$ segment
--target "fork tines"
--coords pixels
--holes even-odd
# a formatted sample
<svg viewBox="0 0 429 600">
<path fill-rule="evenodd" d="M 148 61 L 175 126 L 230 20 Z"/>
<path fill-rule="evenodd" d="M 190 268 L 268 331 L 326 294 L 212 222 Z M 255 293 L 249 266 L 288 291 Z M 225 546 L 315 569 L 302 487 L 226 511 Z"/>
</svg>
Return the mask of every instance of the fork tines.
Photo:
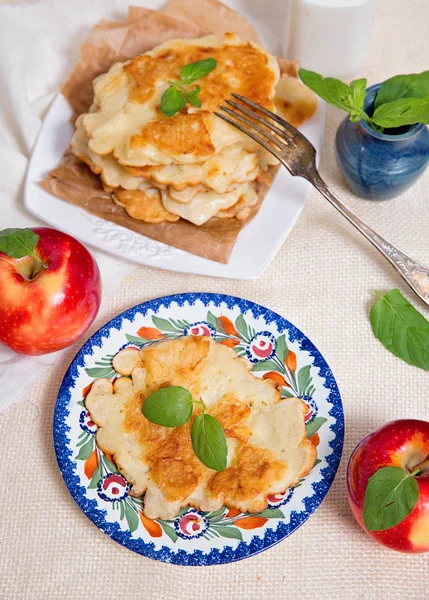
<svg viewBox="0 0 429 600">
<path fill-rule="evenodd" d="M 222 113 L 215 112 L 216 115 L 249 136 L 264 147 L 276 157 L 280 159 L 280 153 L 293 139 L 294 135 L 300 135 L 298 131 L 283 119 L 274 113 L 238 94 L 233 93 L 232 95 L 244 104 L 241 104 L 230 100 L 225 100 L 226 104 L 233 107 L 235 111 L 223 105 L 219 108 L 229 115 L 229 117 Z M 281 125 L 280 129 L 275 123 Z M 248 105 L 252 110 L 243 105 Z M 256 123 L 262 123 L 263 127 Z M 261 115 L 268 117 L 271 121 Z"/>
</svg>

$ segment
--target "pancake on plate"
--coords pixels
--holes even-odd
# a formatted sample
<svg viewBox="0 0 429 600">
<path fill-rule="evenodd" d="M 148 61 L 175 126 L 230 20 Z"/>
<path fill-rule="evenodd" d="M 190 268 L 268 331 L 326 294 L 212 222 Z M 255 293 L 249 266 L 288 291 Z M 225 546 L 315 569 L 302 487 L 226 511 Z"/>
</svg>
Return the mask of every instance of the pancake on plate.
<svg viewBox="0 0 429 600">
<path fill-rule="evenodd" d="M 310 471 L 316 458 L 316 447 L 307 439 L 304 420 L 305 406 L 299 398 L 282 399 L 274 381 L 257 378 L 249 371 L 250 364 L 231 349 L 207 337 L 189 337 L 162 341 L 142 349 L 126 348 L 117 354 L 113 362 L 115 370 L 122 375 L 112 383 L 106 379 L 97 379 L 86 399 L 86 407 L 98 428 L 96 441 L 102 451 L 112 455 L 119 470 L 132 486 L 130 494 L 136 496 L 145 494 L 143 513 L 150 518 L 172 519 L 182 507 L 189 505 L 202 511 L 217 510 L 222 506 L 252 513 L 264 510 L 267 506 L 267 495 L 283 492 L 295 484 Z M 203 399 L 209 413 L 220 422 L 226 435 L 228 450 L 227 468 L 221 472 L 213 471 L 200 462 L 192 447 L 191 428 L 196 416 L 201 413 L 201 405 L 194 404 L 192 418 L 182 426 L 169 428 L 154 424 L 143 416 L 142 407 L 147 397 L 159 389 L 171 385 L 186 387 L 190 391 L 194 400 Z"/>
<path fill-rule="evenodd" d="M 279 110 L 293 124 L 300 124 L 314 113 L 316 106 L 315 95 L 294 77 L 281 77 L 277 60 L 254 42 L 244 41 L 232 34 L 221 36 L 211 35 L 197 39 L 179 39 L 167 41 L 154 49 L 125 62 L 115 63 L 109 71 L 94 80 L 94 100 L 89 112 L 78 117 L 72 147 L 73 153 L 87 163 L 93 172 L 99 174 L 105 190 L 113 191 L 113 200 L 125 208 L 131 217 L 150 223 L 172 222 L 181 218 L 200 226 L 214 217 L 244 219 L 250 214 L 250 208 L 257 202 L 256 182 L 263 179 L 265 170 L 278 162 L 273 156 L 244 134 L 218 118 L 214 113 L 234 91 L 273 111 Z M 198 85 L 201 108 L 188 104 L 173 116 L 167 117 L 160 109 L 161 97 L 172 81 L 178 81 L 182 66 L 213 57 L 218 62 L 213 70 L 193 83 L 192 87 Z"/>
</svg>

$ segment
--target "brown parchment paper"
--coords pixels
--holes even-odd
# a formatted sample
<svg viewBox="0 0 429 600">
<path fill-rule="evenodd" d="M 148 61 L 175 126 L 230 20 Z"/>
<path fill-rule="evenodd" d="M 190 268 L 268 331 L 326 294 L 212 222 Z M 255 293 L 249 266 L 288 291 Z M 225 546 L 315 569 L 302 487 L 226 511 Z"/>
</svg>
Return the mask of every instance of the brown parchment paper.
<svg viewBox="0 0 429 600">
<path fill-rule="evenodd" d="M 255 30 L 244 17 L 216 0 L 172 0 L 162 12 L 139 7 L 130 7 L 125 21 L 117 22 L 102 20 L 91 29 L 87 39 L 80 49 L 79 58 L 69 77 L 60 89 L 71 106 L 76 116 L 87 111 L 92 102 L 92 81 L 98 75 L 107 71 L 114 62 L 125 60 L 147 51 L 167 40 L 175 38 L 195 38 L 211 33 L 222 34 L 230 30 L 243 39 L 259 41 Z M 235 219 L 212 219 L 200 227 L 181 219 L 173 223 L 149 224 L 132 218 L 120 207 L 113 202 L 110 194 L 103 189 L 99 178 L 79 159 L 68 149 L 57 168 L 50 172 L 40 184 L 47 191 L 70 203 L 83 208 L 93 214 L 153 239 L 218 262 L 227 263 L 237 237 L 241 229 L 259 210 L 261 203 L 273 180 L 278 168 L 270 168 L 263 182 L 258 183 L 257 190 L 259 199 L 248 219 L 241 222 Z M 283 60 L 280 68 L 286 72 L 294 70 L 293 64 Z"/>
</svg>

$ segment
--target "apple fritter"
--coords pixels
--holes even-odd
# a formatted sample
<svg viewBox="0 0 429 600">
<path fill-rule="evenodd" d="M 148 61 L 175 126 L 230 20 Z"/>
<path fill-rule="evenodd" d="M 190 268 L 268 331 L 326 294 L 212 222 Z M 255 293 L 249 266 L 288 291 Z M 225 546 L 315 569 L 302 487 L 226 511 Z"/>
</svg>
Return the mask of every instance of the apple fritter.
<svg viewBox="0 0 429 600">
<path fill-rule="evenodd" d="M 221 194 L 226 192 L 232 184 L 239 183 L 255 179 L 258 173 L 258 155 L 254 152 L 249 152 L 239 144 L 234 144 L 224 148 L 217 154 L 204 162 L 190 165 L 178 165 L 137 167 L 125 166 L 126 171 L 136 178 L 142 177 L 150 179 L 159 184 L 167 185 L 180 192 L 188 187 L 202 184 Z"/>
<path fill-rule="evenodd" d="M 116 203 L 124 208 L 130 216 L 136 219 L 150 223 L 173 222 L 177 221 L 180 217 L 167 210 L 161 200 L 161 194 L 159 190 L 155 188 L 151 188 L 144 190 L 137 190 L 131 191 L 118 188 L 113 191 L 113 198 Z"/>
<path fill-rule="evenodd" d="M 279 391 L 270 380 L 256 378 L 249 370 L 250 365 L 232 350 L 208 337 L 190 337 L 156 343 L 143 349 L 127 348 L 118 353 L 114 360 L 122 376 L 113 383 L 105 379 L 95 381 L 86 399 L 86 406 L 98 428 L 97 443 L 103 451 L 113 455 L 118 468 L 131 484 L 131 494 L 138 496 L 145 494 L 143 511 L 148 518 L 173 518 L 182 506 L 190 505 L 201 510 L 216 510 L 223 505 L 243 511 L 258 512 L 267 507 L 267 495 L 283 492 L 311 470 L 317 450 L 306 437 L 304 420 L 305 406 L 299 398 L 281 399 Z M 187 388 L 195 401 L 202 398 L 208 410 L 224 427 L 228 448 L 227 468 L 222 472 L 213 471 L 200 462 L 192 447 L 191 430 L 195 418 L 201 411 L 201 405 L 196 403 L 190 420 L 180 427 L 168 428 L 151 423 L 143 415 L 141 410 L 146 398 L 155 391 L 170 385 L 179 385 Z"/>
<path fill-rule="evenodd" d="M 168 211 L 181 217 L 197 225 L 202 225 L 221 211 L 233 207 L 244 196 L 253 190 L 254 183 L 250 182 L 237 185 L 230 191 L 223 194 L 219 194 L 207 188 L 195 195 L 189 202 L 185 203 L 173 199 L 167 189 L 161 191 L 163 205 Z"/>
<path fill-rule="evenodd" d="M 275 58 L 254 43 L 241 40 L 231 33 L 221 37 L 212 35 L 193 40 L 180 39 L 167 41 L 151 51 L 123 63 L 117 63 L 105 74 L 99 76 L 94 82 L 94 110 L 84 116 L 83 123 L 88 135 L 90 150 L 100 155 L 112 154 L 121 164 L 140 167 L 149 165 L 190 164 L 207 160 L 226 147 L 238 142 L 253 149 L 255 143 L 240 132 L 216 117 L 213 113 L 234 92 L 239 93 L 269 109 L 274 109 L 273 99 L 275 87 L 279 77 L 279 68 Z M 200 89 L 201 110 L 191 106 L 170 117 L 165 116 L 159 109 L 162 94 L 168 86 L 168 81 L 178 79 L 181 68 L 185 65 L 202 60 L 211 57 L 217 60 L 217 67 L 197 82 Z"/>
<path fill-rule="evenodd" d="M 179 39 L 169 40 L 149 51 L 124 62 L 115 63 L 107 73 L 98 76 L 93 82 L 94 100 L 88 112 L 77 119 L 72 145 L 73 152 L 100 176 L 104 190 L 112 192 L 114 201 L 124 207 L 132 218 L 150 223 L 174 222 L 182 218 L 200 227 L 212 218 L 247 220 L 258 199 L 255 190 L 255 181 L 271 184 L 272 180 L 266 174 L 267 169 L 278 162 L 271 154 L 246 135 L 213 114 L 234 93 L 238 93 L 281 115 L 293 125 L 299 126 L 314 113 L 317 105 L 316 96 L 298 80 L 296 63 L 275 58 L 254 42 L 241 40 L 232 33 L 210 35 L 197 39 Z M 173 116 L 167 116 L 160 109 L 162 95 L 172 81 L 179 80 L 182 66 L 213 57 L 217 62 L 214 69 L 191 84 L 198 86 L 201 106 L 187 104 Z"/>
<path fill-rule="evenodd" d="M 295 127 L 299 127 L 313 115 L 317 108 L 317 97 L 314 92 L 300 82 L 299 78 L 283 75 L 277 83 L 274 102 L 277 114 Z"/>
</svg>

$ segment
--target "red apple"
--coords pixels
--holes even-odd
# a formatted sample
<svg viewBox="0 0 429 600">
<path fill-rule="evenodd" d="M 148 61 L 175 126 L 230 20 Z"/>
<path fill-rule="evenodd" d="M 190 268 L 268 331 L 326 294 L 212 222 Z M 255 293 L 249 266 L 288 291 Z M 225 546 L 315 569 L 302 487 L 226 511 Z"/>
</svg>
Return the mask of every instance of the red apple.
<svg viewBox="0 0 429 600">
<path fill-rule="evenodd" d="M 96 262 L 83 245 L 71 236 L 53 229 L 43 227 L 30 230 L 5 230 L 0 233 L 1 248 L 0 257 L 0 341 L 18 353 L 33 355 L 45 354 L 59 350 L 72 344 L 86 332 L 96 317 L 101 299 L 101 284 L 99 270 Z M 33 241 L 22 243 L 22 232 L 32 235 Z M 26 244 L 30 247 L 27 253 Z"/>
<path fill-rule="evenodd" d="M 379 543 L 398 551 L 413 553 L 429 551 L 429 422 L 409 419 L 391 422 L 381 427 L 364 439 L 356 448 L 351 456 L 347 470 L 347 480 L 349 503 L 354 516 L 363 529 Z M 396 467 L 404 470 L 404 475 L 414 476 L 418 486 L 418 499 L 413 509 L 401 522 L 387 529 L 369 531 L 365 525 L 363 510 L 365 495 L 369 479 L 383 467 Z"/>
</svg>

